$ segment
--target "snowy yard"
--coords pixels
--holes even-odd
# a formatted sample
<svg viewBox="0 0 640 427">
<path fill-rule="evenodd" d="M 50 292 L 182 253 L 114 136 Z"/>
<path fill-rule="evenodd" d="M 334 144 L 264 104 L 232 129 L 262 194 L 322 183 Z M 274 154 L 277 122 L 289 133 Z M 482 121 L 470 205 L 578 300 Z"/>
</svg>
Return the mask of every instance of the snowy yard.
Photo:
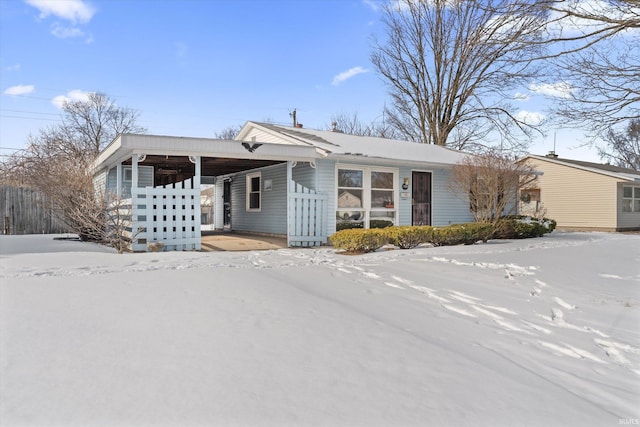
<svg viewBox="0 0 640 427">
<path fill-rule="evenodd" d="M 479 245 L 390 251 L 358 256 L 337 255 L 331 248 L 241 252 L 118 254 L 92 244 L 52 240 L 52 236 L 0 236 L 0 426 L 364 426 L 517 425 L 610 426 L 640 422 L 640 235 L 556 232 L 543 238 L 518 241 L 493 241 Z"/>
</svg>

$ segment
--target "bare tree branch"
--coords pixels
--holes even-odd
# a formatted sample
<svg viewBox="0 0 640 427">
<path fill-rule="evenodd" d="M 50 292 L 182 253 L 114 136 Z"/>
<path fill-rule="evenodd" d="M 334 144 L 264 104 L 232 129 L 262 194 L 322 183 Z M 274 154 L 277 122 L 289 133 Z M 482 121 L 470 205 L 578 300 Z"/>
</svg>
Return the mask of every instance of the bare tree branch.
<svg viewBox="0 0 640 427">
<path fill-rule="evenodd" d="M 519 119 L 509 101 L 511 97 L 510 91 L 536 76 L 535 58 L 539 57 L 548 12 L 534 1 L 519 0 L 465 1 L 434 0 L 430 1 L 401 0 L 386 7 L 383 20 L 387 29 L 387 37 L 384 43 L 376 43 L 370 59 L 388 85 L 392 102 L 386 113 L 390 123 L 408 140 L 470 150 L 486 149 L 487 143 L 483 141 L 489 132 L 497 130 L 503 134 L 505 143 L 516 149 L 522 150 L 527 146 L 527 138 L 536 127 Z"/>
</svg>

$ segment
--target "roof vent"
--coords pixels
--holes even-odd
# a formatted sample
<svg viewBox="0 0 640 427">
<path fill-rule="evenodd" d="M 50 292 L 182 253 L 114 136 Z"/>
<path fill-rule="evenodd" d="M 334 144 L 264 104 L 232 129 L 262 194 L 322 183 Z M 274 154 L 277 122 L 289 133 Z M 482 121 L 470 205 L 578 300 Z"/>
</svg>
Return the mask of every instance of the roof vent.
<svg viewBox="0 0 640 427">
<path fill-rule="evenodd" d="M 554 152 L 556 151 L 549 151 L 547 155 L 544 157 L 553 158 L 558 158 L 558 155 Z"/>
</svg>

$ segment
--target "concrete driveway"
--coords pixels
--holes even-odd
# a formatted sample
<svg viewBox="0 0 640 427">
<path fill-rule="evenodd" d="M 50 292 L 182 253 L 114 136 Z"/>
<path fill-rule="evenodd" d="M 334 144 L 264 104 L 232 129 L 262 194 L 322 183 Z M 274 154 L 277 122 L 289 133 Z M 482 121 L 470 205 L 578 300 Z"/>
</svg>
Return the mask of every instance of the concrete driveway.
<svg viewBox="0 0 640 427">
<path fill-rule="evenodd" d="M 287 237 L 257 235 L 253 234 L 237 233 L 231 233 L 218 233 L 202 235 L 201 249 L 203 252 L 216 251 L 243 251 L 260 250 L 281 249 L 287 247 Z"/>
</svg>

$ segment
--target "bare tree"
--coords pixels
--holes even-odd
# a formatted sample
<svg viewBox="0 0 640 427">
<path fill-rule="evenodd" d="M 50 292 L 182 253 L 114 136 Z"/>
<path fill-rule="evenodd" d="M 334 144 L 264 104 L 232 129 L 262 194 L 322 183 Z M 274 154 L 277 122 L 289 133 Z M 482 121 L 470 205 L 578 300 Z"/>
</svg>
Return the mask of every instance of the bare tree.
<svg viewBox="0 0 640 427">
<path fill-rule="evenodd" d="M 396 131 L 396 129 L 389 125 L 384 119 L 380 121 L 375 120 L 370 123 L 365 123 L 360 120 L 357 113 L 348 114 L 346 113 L 339 113 L 331 116 L 331 125 L 326 127 L 331 130 L 337 131 L 352 135 L 367 136 L 391 139 L 401 139 L 404 137 Z"/>
<path fill-rule="evenodd" d="M 516 149 L 526 149 L 527 139 L 536 126 L 518 117 L 510 102 L 513 90 L 537 75 L 532 61 L 541 54 L 543 34 L 548 12 L 532 0 L 471 0 L 467 1 L 437 0 L 401 0 L 386 5 L 383 21 L 386 26 L 386 39 L 383 43 L 376 42 L 370 59 L 388 85 L 392 103 L 386 110 L 388 120 L 406 139 L 467 150 L 487 149 L 484 139 L 491 131 L 501 132 L 504 143 Z"/>
<path fill-rule="evenodd" d="M 143 133 L 147 130 L 137 124 L 139 113 L 133 109 L 118 106 L 114 100 L 104 93 L 89 93 L 86 100 L 66 101 L 62 105 L 63 115 L 61 124 L 53 128 L 53 132 L 62 134 L 61 139 L 68 145 L 73 145 L 83 153 L 93 158 L 120 133 Z"/>
<path fill-rule="evenodd" d="M 233 140 L 243 127 L 242 125 L 230 125 L 232 126 L 228 126 L 220 131 L 218 131 L 214 132 L 214 137 L 220 139 Z"/>
<path fill-rule="evenodd" d="M 619 166 L 640 171 L 640 117 L 630 121 L 625 131 L 617 132 L 610 128 L 608 133 L 604 137 L 606 144 L 605 146 L 599 146 L 598 149 L 601 158 L 613 163 Z"/>
<path fill-rule="evenodd" d="M 587 130 L 592 138 L 605 137 L 615 127 L 640 116 L 640 5 L 639 1 L 617 0 L 604 0 L 599 2 L 555 1 L 548 0 L 544 3 L 550 12 L 550 37 L 548 42 L 554 44 L 551 53 L 546 59 L 554 59 L 548 63 L 552 81 L 562 81 L 571 92 L 557 99 L 554 111 L 559 122 L 563 125 Z"/>
<path fill-rule="evenodd" d="M 466 156 L 463 161 L 453 166 L 452 177 L 449 185 L 451 190 L 461 198 L 469 201 L 469 207 L 474 216 L 475 221 L 496 224 L 502 215 L 516 214 L 518 196 L 521 189 L 530 188 L 537 179 L 534 167 L 523 162 L 517 162 L 512 158 L 500 154 L 494 151 L 480 156 Z"/>
<path fill-rule="evenodd" d="M 37 189 L 50 201 L 58 217 L 83 238 L 104 240 L 107 235 L 106 223 L 108 219 L 104 196 L 95 192 L 89 166 L 103 148 L 120 133 L 133 132 L 140 133 L 146 130 L 136 124 L 138 113 L 123 107 L 118 107 L 112 99 L 105 94 L 90 94 L 85 101 L 64 102 L 61 124 L 41 130 L 38 135 L 29 137 L 25 150 L 15 154 L 3 162 L 1 168 L 6 182 L 15 183 Z"/>
</svg>

